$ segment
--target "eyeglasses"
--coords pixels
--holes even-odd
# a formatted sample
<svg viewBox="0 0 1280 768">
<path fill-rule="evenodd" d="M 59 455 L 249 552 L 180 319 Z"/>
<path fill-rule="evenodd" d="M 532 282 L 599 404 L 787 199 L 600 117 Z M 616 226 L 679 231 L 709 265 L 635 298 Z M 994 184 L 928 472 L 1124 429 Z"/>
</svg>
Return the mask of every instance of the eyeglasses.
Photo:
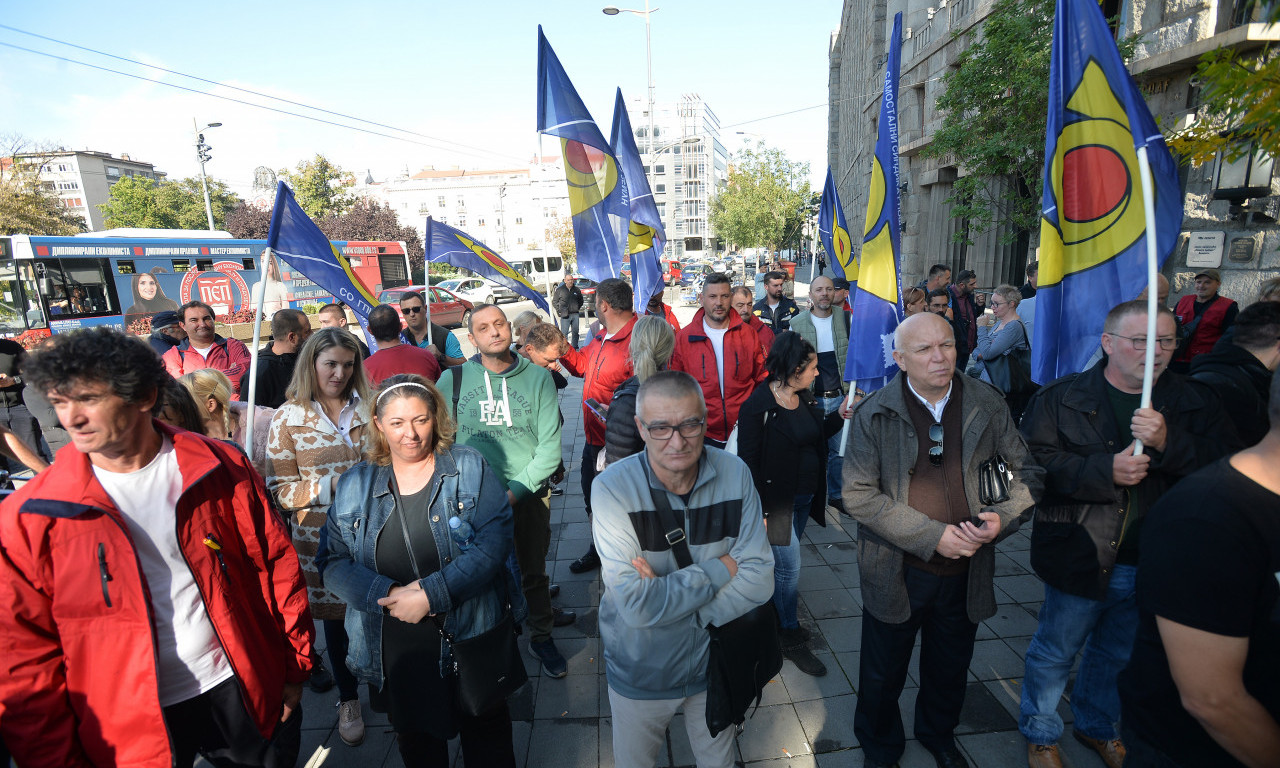
<svg viewBox="0 0 1280 768">
<path fill-rule="evenodd" d="M 935 423 L 929 427 L 928 435 L 929 439 L 935 443 L 928 451 L 929 458 L 931 465 L 936 467 L 941 466 L 944 454 L 943 441 L 944 432 L 941 424 Z"/>
<path fill-rule="evenodd" d="M 1136 351 L 1145 351 L 1147 347 L 1148 337 L 1130 337 L 1117 334 L 1108 334 L 1114 337 L 1126 339 L 1130 341 Z M 1156 340 L 1163 351 L 1170 351 L 1175 349 L 1177 345 L 1177 339 L 1170 337 L 1161 337 Z"/>
<path fill-rule="evenodd" d="M 666 424 L 647 424 L 641 423 L 654 439 L 663 441 L 668 440 L 673 436 L 674 432 L 678 430 L 681 436 L 685 438 L 693 438 L 703 434 L 706 424 L 706 420 L 689 420 L 674 426 Z"/>
<path fill-rule="evenodd" d="M 1008 302 L 999 302 L 994 300 L 990 300 L 987 305 L 992 308 L 996 308 L 1004 305 Z"/>
<path fill-rule="evenodd" d="M 418 307 L 411 307 L 407 308 L 401 307 L 401 311 L 406 314 L 417 314 L 423 311 L 424 307 L 420 306 Z"/>
</svg>

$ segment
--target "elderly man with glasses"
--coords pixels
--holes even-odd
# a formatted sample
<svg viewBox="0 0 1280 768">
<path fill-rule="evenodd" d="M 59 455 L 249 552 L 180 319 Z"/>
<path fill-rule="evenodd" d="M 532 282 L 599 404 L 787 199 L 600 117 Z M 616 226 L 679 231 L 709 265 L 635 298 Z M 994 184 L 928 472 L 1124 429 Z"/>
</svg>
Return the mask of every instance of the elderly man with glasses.
<svg viewBox="0 0 1280 768">
<path fill-rule="evenodd" d="M 1021 426 L 1034 460 L 1047 471 L 1046 490 L 1038 505 L 1032 534 L 1031 565 L 1046 587 L 1037 630 L 1026 654 L 1019 727 L 1028 744 L 1028 764 L 1034 768 L 1056 768 L 1062 764 L 1057 744 L 1065 728 L 1057 709 L 1078 652 L 1083 652 L 1070 702 L 1074 716 L 1073 737 L 1098 752 L 1108 766 L 1120 768 L 1126 751 L 1117 731 L 1121 708 L 1115 679 L 1128 661 L 1139 622 L 1134 590 L 1145 513 L 1176 481 L 1239 447 L 1234 429 L 1213 391 L 1201 383 L 1166 370 L 1177 346 L 1175 316 L 1162 306 L 1158 311 L 1155 340 L 1147 337 L 1148 302 L 1141 300 L 1117 305 L 1107 316 L 1100 342 L 1106 357 L 1088 370 L 1049 383 L 1031 402 Z M 1147 347 L 1155 343 L 1151 406 L 1140 408 Z"/>
<path fill-rule="evenodd" d="M 859 565 L 864 605 L 858 695 L 854 726 L 867 766 L 893 766 L 904 753 L 905 735 L 898 704 L 917 633 L 922 636 L 918 693 L 913 734 L 944 768 L 968 766 L 955 744 L 954 731 L 959 722 L 978 623 L 994 614 L 994 543 L 1013 532 L 1040 489 L 1042 471 L 1028 460 L 1026 447 L 997 389 L 956 372 L 956 347 L 952 326 L 938 314 L 922 313 L 907 318 L 896 330 L 894 358 L 901 372 L 856 407 L 844 468 L 844 503 L 859 526 Z M 1005 498 L 983 505 L 978 481 L 982 465 L 994 459 L 1010 470 Z"/>
</svg>

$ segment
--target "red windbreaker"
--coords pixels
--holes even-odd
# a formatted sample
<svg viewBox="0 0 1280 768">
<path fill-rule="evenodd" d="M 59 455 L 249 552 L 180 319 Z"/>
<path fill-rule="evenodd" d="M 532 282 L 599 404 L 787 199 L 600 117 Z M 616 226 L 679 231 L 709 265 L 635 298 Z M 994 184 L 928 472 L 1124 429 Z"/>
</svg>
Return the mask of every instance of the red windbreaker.
<svg viewBox="0 0 1280 768">
<path fill-rule="evenodd" d="M 634 315 L 616 334 L 606 340 L 604 330 L 599 331 L 586 347 L 580 350 L 571 350 L 559 360 L 569 372 L 584 379 L 583 390 L 583 418 L 588 445 L 604 446 L 605 425 L 586 407 L 585 400 L 592 398 L 604 406 L 609 404 L 616 389 L 634 373 L 629 351 L 631 331 L 637 319 Z"/>
<path fill-rule="evenodd" d="M 125 765 L 137 768 L 171 768 L 170 744 L 158 696 L 156 651 L 148 590 L 127 524 L 94 475 L 88 457 L 70 444 L 59 451 L 56 462 L 0 505 L 0 734 L 20 765 L 31 768 Z M 314 631 L 303 574 L 286 530 L 269 505 L 263 482 L 237 447 L 154 422 L 173 441 L 184 486 L 175 515 L 178 541 L 202 595 L 208 615 L 244 693 L 245 705 L 264 737 L 272 734 L 280 719 L 284 683 L 300 683 L 310 676 Z M 210 536 L 222 546 L 217 552 L 202 542 Z"/>
<path fill-rule="evenodd" d="M 775 335 L 771 328 L 763 323 L 758 316 L 753 314 L 743 321 L 754 330 L 755 330 L 759 339 L 763 355 L 767 358 L 774 339 Z"/>
<path fill-rule="evenodd" d="M 237 339 L 227 339 L 215 335 L 215 341 L 206 359 L 190 347 L 189 339 L 185 339 L 164 353 L 162 359 L 169 374 L 175 378 L 199 369 L 213 368 L 225 373 L 230 380 L 232 388 L 232 400 L 240 400 L 239 389 L 241 378 L 249 371 L 251 360 L 250 354 L 245 344 Z"/>
<path fill-rule="evenodd" d="M 757 384 L 767 378 L 759 336 L 754 329 L 743 321 L 736 311 L 729 311 L 729 325 L 724 338 L 724 391 L 722 397 L 715 351 L 703 328 L 704 310 L 700 308 L 689 324 L 677 335 L 674 353 L 669 365 L 669 369 L 685 371 L 697 379 L 702 389 L 708 412 L 707 437 L 725 443 L 737 420 L 738 412 Z"/>
<path fill-rule="evenodd" d="M 662 303 L 663 312 L 662 316 L 668 323 L 672 327 L 673 331 L 677 333 L 681 330 L 681 326 L 672 309 L 668 304 Z M 646 310 L 646 314 L 658 316 L 657 313 Z"/>
</svg>

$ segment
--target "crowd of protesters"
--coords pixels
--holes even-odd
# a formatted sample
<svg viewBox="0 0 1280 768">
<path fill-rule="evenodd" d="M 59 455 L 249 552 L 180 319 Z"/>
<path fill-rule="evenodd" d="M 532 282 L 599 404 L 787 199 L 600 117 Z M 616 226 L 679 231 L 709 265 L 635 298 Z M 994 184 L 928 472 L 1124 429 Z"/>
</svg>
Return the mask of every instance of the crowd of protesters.
<svg viewBox="0 0 1280 768">
<path fill-rule="evenodd" d="M 907 311 L 893 337 L 897 375 L 873 393 L 843 381 L 851 348 L 847 281 L 816 277 L 805 308 L 784 293 L 785 273 L 761 271 L 754 286 L 706 275 L 695 316 L 682 326 L 659 294 L 637 315 L 629 283 L 608 278 L 595 287 L 597 329 L 577 344 L 582 295 L 570 277 L 556 290 L 554 319 L 476 304 L 465 329 L 475 355 L 466 359 L 454 333 L 427 322 L 423 295 L 410 292 L 369 315 L 372 350 L 348 330 L 343 307 L 325 306 L 316 331 L 302 312 L 281 308 L 270 321 L 272 340 L 256 353 L 215 333 L 212 309 L 198 301 L 157 313 L 146 341 L 103 327 L 55 335 L 32 354 L 0 344 L 0 454 L 35 476 L 0 505 L 0 738 L 19 766 L 192 766 L 198 754 L 220 766 L 296 766 L 299 757 L 302 687 L 337 690 L 337 734 L 352 748 L 365 740 L 364 707 L 387 714 L 405 766 L 446 766 L 455 736 L 468 766 L 515 766 L 511 713 L 503 697 L 477 709 L 461 680 L 464 645 L 519 626 L 548 686 L 568 672 L 551 630 L 577 618 L 552 604 L 550 496 L 563 494 L 575 459 L 594 542 L 569 568 L 602 573 L 599 623 L 613 719 L 614 765 L 653 767 L 671 719 L 680 708 L 700 768 L 733 766 L 733 730 L 707 731 L 709 631 L 771 603 L 780 651 L 805 675 L 826 675 L 798 606 L 805 529 L 845 515 L 856 525 L 864 610 L 854 726 L 866 766 L 897 764 L 907 740 L 899 703 L 918 643 L 914 736 L 942 768 L 969 765 L 955 742 L 979 622 L 995 614 L 995 544 L 1030 524 L 1032 565 L 1046 593 L 1026 659 L 1019 722 L 1031 768 L 1061 767 L 1062 700 L 1075 664 L 1071 733 L 1109 766 L 1274 766 L 1280 754 L 1280 392 L 1280 292 L 1271 280 L 1248 308 L 1218 295 L 1221 274 L 1205 269 L 1174 312 L 1159 304 L 1155 338 L 1147 338 L 1147 301 L 1124 302 L 1108 312 L 1095 365 L 1041 387 L 1026 384 L 1038 272 L 1030 265 L 1027 284 L 977 291 L 977 274 L 937 265 L 902 297 Z M 564 456 L 561 394 L 569 376 L 582 377 L 583 453 Z M 1147 347 L 1155 346 L 1151 404 L 1141 404 Z M 26 410 L 23 393 L 55 417 L 49 426 Z"/>
</svg>

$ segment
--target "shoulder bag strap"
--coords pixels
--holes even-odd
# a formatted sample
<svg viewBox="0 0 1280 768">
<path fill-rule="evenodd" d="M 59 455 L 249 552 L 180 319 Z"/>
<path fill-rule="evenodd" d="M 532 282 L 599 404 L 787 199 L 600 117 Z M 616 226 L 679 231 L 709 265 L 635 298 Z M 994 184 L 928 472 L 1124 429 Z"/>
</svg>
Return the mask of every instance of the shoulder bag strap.
<svg viewBox="0 0 1280 768">
<path fill-rule="evenodd" d="M 680 568 L 686 568 L 694 563 L 689 548 L 685 531 L 683 526 L 670 505 L 665 489 L 653 489 L 650 483 L 651 495 L 660 524 L 665 530 L 664 535 Z M 646 480 L 649 480 L 649 468 L 647 464 L 647 456 L 644 457 Z"/>
<path fill-rule="evenodd" d="M 452 368 L 452 412 L 454 421 L 456 427 L 458 420 L 458 407 L 461 389 L 464 363 L 463 365 L 459 365 Z"/>
</svg>

